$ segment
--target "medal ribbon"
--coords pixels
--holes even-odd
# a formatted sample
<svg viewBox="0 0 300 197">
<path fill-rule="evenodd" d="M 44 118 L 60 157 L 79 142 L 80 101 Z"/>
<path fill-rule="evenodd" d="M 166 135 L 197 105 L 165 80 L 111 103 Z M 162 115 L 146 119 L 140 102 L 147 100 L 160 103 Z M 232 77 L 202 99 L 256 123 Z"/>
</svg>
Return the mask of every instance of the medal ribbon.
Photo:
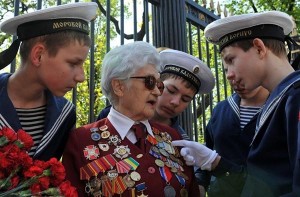
<svg viewBox="0 0 300 197">
<path fill-rule="evenodd" d="M 158 143 L 155 137 L 154 137 L 150 135 L 148 135 L 146 139 L 148 139 L 146 140 L 152 144 L 152 145 L 156 145 Z"/>
<path fill-rule="evenodd" d="M 93 174 L 93 172 L 90 172 L 87 166 L 83 167 L 81 167 L 80 170 L 80 180 L 89 180 L 90 178 Z"/>
<path fill-rule="evenodd" d="M 150 149 L 149 153 L 156 158 L 160 158 L 160 154 L 159 154 L 151 149 Z"/>
<path fill-rule="evenodd" d="M 112 169 L 115 165 L 117 161 L 116 160 L 111 154 L 104 156 L 101 158 L 100 157 L 100 161 L 106 166 L 106 169 Z"/>
<path fill-rule="evenodd" d="M 136 170 L 139 165 L 139 163 L 131 157 L 124 159 L 123 161 L 130 165 L 132 170 Z"/>
<path fill-rule="evenodd" d="M 182 186 L 185 186 L 185 179 L 181 176 L 180 176 L 177 174 L 174 175 L 178 178 L 177 179 Z"/>
<path fill-rule="evenodd" d="M 127 188 L 127 187 L 121 176 L 116 177 L 114 180 L 113 178 L 112 185 L 112 191 L 113 193 L 122 194 Z"/>
<path fill-rule="evenodd" d="M 112 196 L 112 184 L 110 180 L 108 179 L 104 180 L 102 180 L 102 186 L 103 184 L 102 188 L 102 192 L 103 196 L 110 197 Z"/>
<path fill-rule="evenodd" d="M 159 167 L 160 174 L 163 179 L 167 182 L 169 183 L 172 177 L 172 174 L 170 170 L 167 166 L 162 166 L 164 167 Z"/>
<path fill-rule="evenodd" d="M 145 190 L 146 188 L 145 182 L 138 184 L 136 186 L 137 191 L 139 192 Z"/>
<path fill-rule="evenodd" d="M 128 173 L 130 171 L 131 167 L 130 165 L 122 160 L 116 163 L 117 172 L 120 173 Z"/>
</svg>

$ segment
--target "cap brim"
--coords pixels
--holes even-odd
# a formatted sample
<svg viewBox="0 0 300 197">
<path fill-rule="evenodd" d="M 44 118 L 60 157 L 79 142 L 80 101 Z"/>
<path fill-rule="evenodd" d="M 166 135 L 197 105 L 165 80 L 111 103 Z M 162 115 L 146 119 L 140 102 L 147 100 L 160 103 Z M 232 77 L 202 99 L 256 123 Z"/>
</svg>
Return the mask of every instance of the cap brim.
<svg viewBox="0 0 300 197">
<path fill-rule="evenodd" d="M 76 18 L 84 20 L 89 22 L 90 21 L 96 17 L 97 10 L 98 6 L 95 2 L 83 3 L 84 2 L 80 3 L 72 3 L 55 6 L 39 10 L 14 17 L 3 22 L 0 26 L 0 30 L 8 34 L 16 35 L 16 30 L 19 25 L 28 22 L 39 20 L 44 20 L 62 18 Z"/>
</svg>

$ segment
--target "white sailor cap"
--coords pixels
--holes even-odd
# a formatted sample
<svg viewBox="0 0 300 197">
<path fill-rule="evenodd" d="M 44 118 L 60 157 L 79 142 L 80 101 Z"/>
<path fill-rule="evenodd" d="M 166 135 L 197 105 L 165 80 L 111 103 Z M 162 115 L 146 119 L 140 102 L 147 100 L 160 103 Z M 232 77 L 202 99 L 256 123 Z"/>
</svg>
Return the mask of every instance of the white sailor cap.
<svg viewBox="0 0 300 197">
<path fill-rule="evenodd" d="M 55 6 L 39 10 L 21 15 L 11 18 L 1 23 L 0 27 L 0 31 L 13 35 L 17 35 L 17 38 L 10 48 L 0 53 L 0 69 L 9 64 L 15 57 L 19 47 L 20 41 L 26 40 L 32 38 L 57 32 L 67 30 L 77 31 L 81 32 L 85 34 L 89 34 L 89 22 L 97 16 L 97 10 L 98 6 L 95 2 L 91 2 L 87 3 L 81 2 L 83 3 L 72 3 Z"/>
<path fill-rule="evenodd" d="M 283 12 L 277 11 L 265 11 L 267 12 L 245 14 L 232 16 L 216 20 L 208 25 L 204 30 L 204 34 L 207 40 L 212 43 L 216 44 L 220 46 L 220 51 L 225 47 L 236 41 L 254 38 L 267 38 L 279 40 L 284 42 L 286 36 L 292 31 L 293 27 L 293 22 L 291 16 Z"/>
<path fill-rule="evenodd" d="M 214 88 L 215 82 L 213 75 L 211 71 L 208 66 L 199 59 L 191 55 L 181 51 L 171 49 L 167 49 L 160 52 L 161 62 L 161 70 L 162 70 L 161 74 L 165 73 L 169 73 L 174 74 L 180 76 L 191 83 L 198 91 L 198 93 L 203 94 L 208 93 Z"/>
</svg>

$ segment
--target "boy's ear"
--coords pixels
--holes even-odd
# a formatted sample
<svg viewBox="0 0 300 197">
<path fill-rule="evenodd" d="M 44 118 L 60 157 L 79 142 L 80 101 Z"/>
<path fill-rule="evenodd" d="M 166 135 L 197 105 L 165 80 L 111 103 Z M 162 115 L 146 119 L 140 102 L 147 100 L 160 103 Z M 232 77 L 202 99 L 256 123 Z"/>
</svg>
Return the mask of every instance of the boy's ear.
<svg viewBox="0 0 300 197">
<path fill-rule="evenodd" d="M 43 44 L 37 43 L 39 44 L 34 45 L 31 51 L 30 56 L 31 61 L 34 66 L 40 66 L 42 57 L 43 53 L 44 55 L 45 50 L 45 46 Z"/>
<path fill-rule="evenodd" d="M 267 51 L 267 49 L 264 43 L 261 39 L 257 38 L 256 37 L 253 41 L 253 46 L 256 50 L 258 54 L 260 57 L 264 57 Z"/>
</svg>

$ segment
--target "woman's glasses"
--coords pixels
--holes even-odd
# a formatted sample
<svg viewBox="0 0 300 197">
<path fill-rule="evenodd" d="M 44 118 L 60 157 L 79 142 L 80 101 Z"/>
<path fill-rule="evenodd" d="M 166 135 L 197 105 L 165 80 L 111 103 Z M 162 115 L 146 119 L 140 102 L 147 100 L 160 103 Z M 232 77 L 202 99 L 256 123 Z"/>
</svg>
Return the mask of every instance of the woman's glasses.
<svg viewBox="0 0 300 197">
<path fill-rule="evenodd" d="M 157 87 L 161 93 L 162 93 L 164 89 L 164 85 L 162 81 L 158 80 L 153 76 L 149 75 L 150 76 L 141 76 L 131 77 L 129 78 L 144 79 L 144 81 L 145 87 L 149 90 L 153 90 L 157 85 Z"/>
</svg>

